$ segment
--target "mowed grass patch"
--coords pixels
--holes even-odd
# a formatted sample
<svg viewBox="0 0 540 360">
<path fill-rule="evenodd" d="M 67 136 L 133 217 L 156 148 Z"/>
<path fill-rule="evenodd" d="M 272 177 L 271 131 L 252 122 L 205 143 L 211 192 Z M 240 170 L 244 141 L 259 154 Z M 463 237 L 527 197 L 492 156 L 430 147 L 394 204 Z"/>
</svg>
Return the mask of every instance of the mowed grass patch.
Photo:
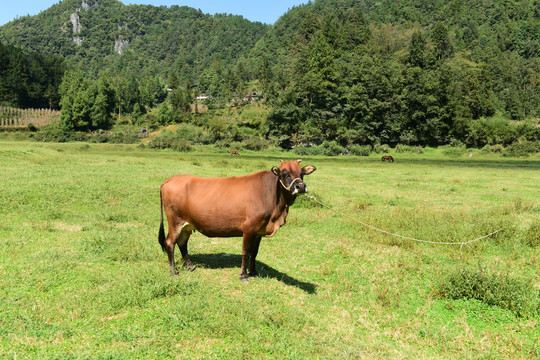
<svg viewBox="0 0 540 360">
<path fill-rule="evenodd" d="M 540 200 L 538 159 L 517 160 L 490 156 L 457 159 L 431 149 L 422 154 L 399 154 L 394 164 L 381 163 L 380 157 L 308 157 L 302 163 L 315 165 L 319 170 L 305 178 L 309 190 L 318 200 L 349 216 L 345 217 L 304 197 L 292 206 L 286 225 L 273 237 L 263 239 L 257 260 L 260 277 L 247 284 L 239 281 L 241 238 L 207 238 L 196 232 L 189 241 L 189 251 L 197 269 L 192 273 L 180 267 L 179 277 L 170 277 L 166 258 L 157 241 L 160 184 L 169 176 L 188 173 L 203 176 L 235 176 L 269 169 L 283 159 L 298 158 L 278 151 L 244 152 L 237 158 L 226 152 L 201 147 L 190 153 L 146 150 L 133 145 L 81 144 L 44 144 L 4 141 L 0 143 L 0 354 L 7 358 L 223 359 L 414 358 L 535 358 L 539 355 L 538 290 Z M 504 227 L 499 234 L 466 247 L 418 243 L 396 238 L 366 228 L 352 218 L 400 235 L 433 241 L 467 241 Z M 520 307 L 506 294 L 519 290 L 524 305 Z M 507 284 L 505 297 L 496 297 L 494 287 Z M 468 292 L 477 282 L 485 291 Z"/>
</svg>

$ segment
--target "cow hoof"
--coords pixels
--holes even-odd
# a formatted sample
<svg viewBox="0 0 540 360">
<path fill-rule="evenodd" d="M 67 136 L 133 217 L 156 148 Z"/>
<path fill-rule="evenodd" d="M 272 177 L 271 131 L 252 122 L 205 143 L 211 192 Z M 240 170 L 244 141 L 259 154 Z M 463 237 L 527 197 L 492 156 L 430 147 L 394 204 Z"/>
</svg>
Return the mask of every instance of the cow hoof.
<svg viewBox="0 0 540 360">
<path fill-rule="evenodd" d="M 179 273 L 176 269 L 171 271 L 171 276 L 178 276 L 179 274 Z"/>
<path fill-rule="evenodd" d="M 186 266 L 187 270 L 189 270 L 191 272 L 195 270 L 196 268 L 196 266 L 194 265 L 188 265 Z"/>
<path fill-rule="evenodd" d="M 240 280 L 244 282 L 250 282 L 249 276 L 247 274 L 243 274 L 241 275 L 240 276 Z"/>
<path fill-rule="evenodd" d="M 259 276 L 259 275 L 255 270 L 254 272 L 250 272 L 249 275 L 249 277 L 258 278 Z"/>
</svg>

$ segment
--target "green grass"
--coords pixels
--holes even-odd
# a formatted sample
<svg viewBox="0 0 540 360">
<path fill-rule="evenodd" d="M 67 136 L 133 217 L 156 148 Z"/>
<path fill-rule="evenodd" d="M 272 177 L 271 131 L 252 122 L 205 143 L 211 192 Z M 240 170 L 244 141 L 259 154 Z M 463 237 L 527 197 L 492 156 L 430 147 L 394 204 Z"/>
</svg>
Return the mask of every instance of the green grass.
<svg viewBox="0 0 540 360">
<path fill-rule="evenodd" d="M 422 154 L 393 153 L 395 164 L 381 163 L 379 154 L 366 157 L 306 157 L 303 162 L 319 169 L 305 180 L 311 193 L 323 202 L 376 227 L 407 236 L 434 241 L 467 241 L 504 227 L 501 233 L 467 247 L 415 243 L 379 234 L 302 197 L 292 208 L 286 225 L 272 238 L 263 239 L 258 258 L 259 278 L 247 283 L 239 281 L 241 238 L 210 239 L 196 233 L 190 238 L 189 250 L 197 271 L 181 270 L 178 277 L 169 277 L 167 260 L 156 239 L 159 222 L 159 185 L 169 176 L 186 173 L 204 176 L 235 176 L 270 168 L 280 160 L 299 156 L 278 151 L 259 153 L 243 151 L 241 157 L 231 157 L 228 152 L 204 148 L 188 153 L 142 149 L 135 145 L 57 144 L 0 140 L 0 358 L 15 359 L 375 359 L 531 359 L 540 357 L 539 302 L 540 156 L 514 159 L 474 151 L 472 156 L 445 155 L 441 150 L 428 149 Z M 458 287 L 469 289 L 478 268 L 482 270 L 481 280 L 487 290 L 468 299 Z M 483 300 L 497 283 L 502 292 L 521 291 L 512 301 L 500 294 L 501 306 Z"/>
</svg>

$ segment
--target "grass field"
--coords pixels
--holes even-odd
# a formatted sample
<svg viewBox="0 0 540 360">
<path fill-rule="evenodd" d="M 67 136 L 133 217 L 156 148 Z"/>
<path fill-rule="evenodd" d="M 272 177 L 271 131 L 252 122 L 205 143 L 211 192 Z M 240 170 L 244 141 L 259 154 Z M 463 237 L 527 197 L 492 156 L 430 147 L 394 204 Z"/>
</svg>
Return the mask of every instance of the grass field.
<svg viewBox="0 0 540 360">
<path fill-rule="evenodd" d="M 187 173 L 203 176 L 234 176 L 272 168 L 281 158 L 294 159 L 299 156 L 284 152 L 243 153 L 239 158 L 208 148 L 189 153 L 149 150 L 132 145 L 80 144 L 53 144 L 0 140 L 0 359 L 446 359 L 538 359 L 540 355 L 539 297 L 540 283 L 540 156 L 514 160 L 473 151 L 473 156 L 450 156 L 439 150 L 428 150 L 423 154 L 393 154 L 396 163 L 381 163 L 379 154 L 368 157 L 305 157 L 303 164 L 315 165 L 318 170 L 305 179 L 312 196 L 359 220 L 404 236 L 442 242 L 467 241 L 504 227 L 500 233 L 466 247 L 417 243 L 374 232 L 302 197 L 293 205 L 285 226 L 272 238 L 263 239 L 257 260 L 260 277 L 248 283 L 239 281 L 241 238 L 210 239 L 195 233 L 189 243 L 191 258 L 198 268 L 193 272 L 181 269 L 178 277 L 170 277 L 167 260 L 158 243 L 160 182 L 172 175 Z"/>
</svg>

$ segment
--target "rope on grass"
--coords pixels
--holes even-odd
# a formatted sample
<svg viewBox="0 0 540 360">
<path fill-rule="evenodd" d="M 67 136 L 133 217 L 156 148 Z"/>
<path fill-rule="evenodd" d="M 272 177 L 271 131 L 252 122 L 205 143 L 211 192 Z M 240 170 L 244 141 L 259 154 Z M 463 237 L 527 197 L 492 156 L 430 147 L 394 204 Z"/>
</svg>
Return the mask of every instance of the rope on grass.
<svg viewBox="0 0 540 360">
<path fill-rule="evenodd" d="M 460 245 L 460 253 L 464 245 L 470 248 L 469 244 L 483 239 L 493 235 L 503 230 L 503 227 L 491 233 L 475 239 L 463 242 L 441 242 L 425 240 L 418 239 L 405 236 L 389 232 L 378 228 L 363 222 L 348 215 L 325 204 L 321 202 L 314 197 L 306 194 L 303 194 L 308 198 L 313 201 L 351 220 L 364 226 L 379 232 L 389 235 L 408 240 L 424 243 L 444 245 Z"/>
</svg>

